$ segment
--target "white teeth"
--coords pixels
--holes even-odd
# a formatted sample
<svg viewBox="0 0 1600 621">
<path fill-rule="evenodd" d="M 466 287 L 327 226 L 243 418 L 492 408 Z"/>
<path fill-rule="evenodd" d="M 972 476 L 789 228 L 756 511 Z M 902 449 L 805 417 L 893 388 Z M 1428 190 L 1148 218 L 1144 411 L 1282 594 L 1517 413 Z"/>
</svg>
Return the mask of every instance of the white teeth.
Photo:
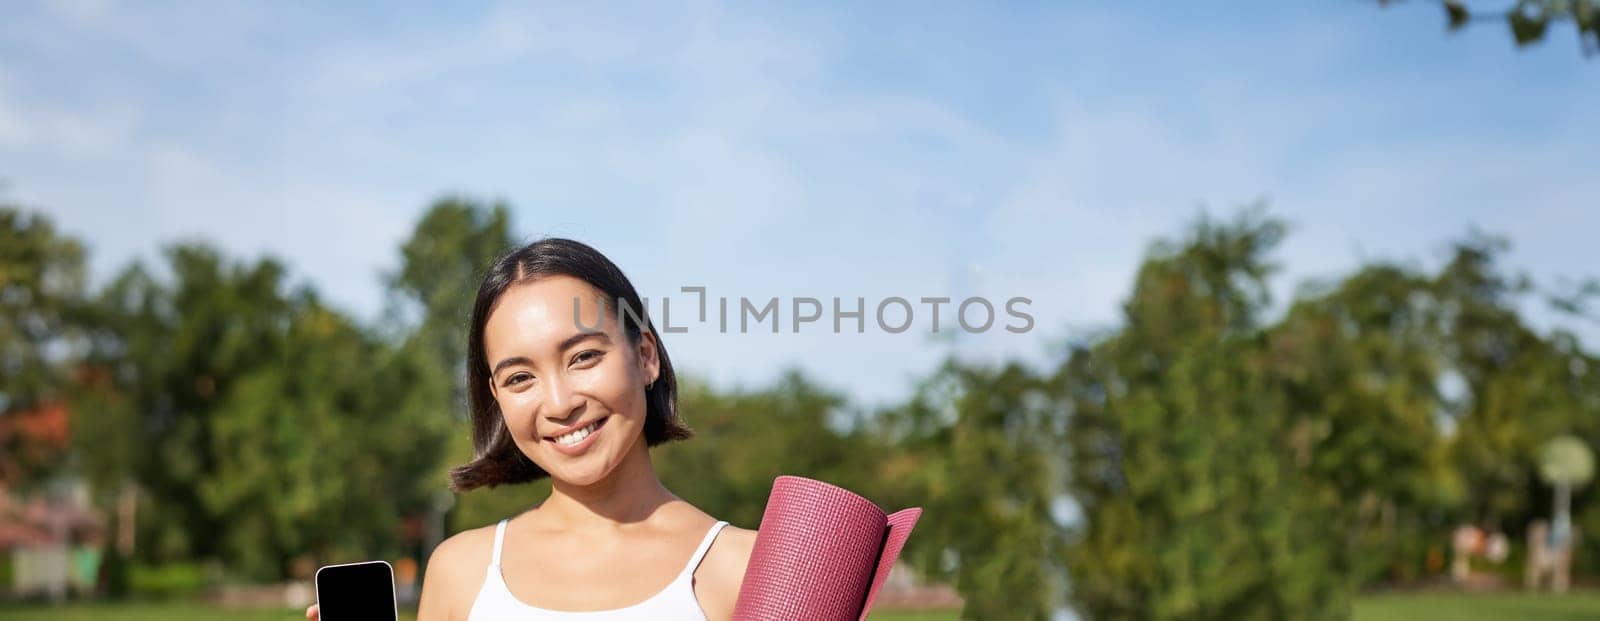
<svg viewBox="0 0 1600 621">
<path fill-rule="evenodd" d="M 559 437 L 555 440 L 560 444 L 569 446 L 581 441 L 595 429 L 599 421 L 596 421 L 580 429 L 565 435 Z"/>
</svg>

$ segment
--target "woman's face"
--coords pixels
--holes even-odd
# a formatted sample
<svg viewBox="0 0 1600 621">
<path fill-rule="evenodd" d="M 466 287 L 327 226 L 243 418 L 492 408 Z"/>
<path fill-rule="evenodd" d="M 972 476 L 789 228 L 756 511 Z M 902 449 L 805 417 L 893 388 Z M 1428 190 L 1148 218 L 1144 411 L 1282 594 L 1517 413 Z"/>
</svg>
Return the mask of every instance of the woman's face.
<svg viewBox="0 0 1600 621">
<path fill-rule="evenodd" d="M 582 486 L 600 481 L 620 463 L 642 435 L 647 409 L 645 385 L 657 378 L 658 366 L 653 335 L 642 333 L 637 346 L 629 342 L 610 306 L 601 306 L 598 291 L 584 281 L 568 276 L 553 276 L 509 287 L 487 319 L 484 331 L 486 357 L 491 370 L 491 389 L 518 449 L 556 480 Z M 603 330 L 594 331 L 598 316 L 603 316 Z M 574 319 L 575 299 L 579 316 Z"/>
</svg>

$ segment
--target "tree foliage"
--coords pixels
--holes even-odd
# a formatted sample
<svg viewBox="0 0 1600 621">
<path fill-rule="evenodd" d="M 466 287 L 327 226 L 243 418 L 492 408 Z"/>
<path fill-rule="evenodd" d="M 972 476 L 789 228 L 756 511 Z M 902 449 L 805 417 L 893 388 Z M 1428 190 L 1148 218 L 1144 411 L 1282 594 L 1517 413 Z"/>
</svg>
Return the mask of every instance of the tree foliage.
<svg viewBox="0 0 1600 621">
<path fill-rule="evenodd" d="M 81 325 L 76 321 L 85 293 L 85 250 L 78 241 L 60 234 L 48 217 L 0 204 L 0 482 L 21 488 L 38 482 L 62 456 L 63 446 L 25 434 L 21 418 L 35 416 L 39 408 L 58 405 L 71 381 L 72 350 L 77 344 Z"/>
<path fill-rule="evenodd" d="M 1120 327 L 1073 351 L 1062 368 L 1073 492 L 1085 513 L 1068 555 L 1076 604 L 1094 618 L 1343 618 L 1353 589 L 1379 581 L 1402 582 L 1422 577 L 1457 523 L 1477 524 L 1516 536 L 1549 505 L 1536 477 L 1538 450 L 1548 438 L 1567 433 L 1590 438 L 1600 431 L 1600 398 L 1589 357 L 1570 333 L 1539 334 L 1523 321 L 1518 307 L 1534 289 L 1526 279 L 1499 268 L 1504 241 L 1475 233 L 1455 242 L 1437 274 L 1386 263 L 1372 263 L 1336 281 L 1306 287 L 1277 322 L 1262 324 L 1270 250 L 1282 233 L 1282 224 L 1247 213 L 1228 225 L 1201 218 L 1181 244 L 1160 244 L 1141 268 Z"/>
<path fill-rule="evenodd" d="M 956 359 L 948 360 L 918 388 L 907 404 L 881 414 L 882 458 L 877 468 L 878 482 L 872 486 L 892 507 L 923 506 L 926 513 L 903 555 L 926 576 L 951 582 L 964 598 L 963 619 L 1047 619 L 1065 603 L 1064 529 L 1057 514 L 1065 471 L 1060 450 L 1063 420 L 1050 378 L 1016 362 L 995 366 Z"/>
<path fill-rule="evenodd" d="M 1439 426 L 1445 409 L 1437 384 L 1446 362 L 1439 349 L 1442 337 L 1428 279 L 1402 266 L 1375 264 L 1362 269 L 1330 289 L 1297 300 L 1284 320 L 1268 329 L 1269 378 L 1287 416 L 1283 440 L 1291 462 L 1307 476 L 1304 485 L 1328 523 L 1334 567 L 1358 582 L 1381 577 L 1407 578 L 1426 552 L 1418 547 L 1442 526 L 1439 512 L 1461 501 L 1461 484 L 1447 468 L 1446 443 Z"/>
<path fill-rule="evenodd" d="M 793 369 L 782 374 L 772 385 L 751 389 L 718 390 L 692 377 L 680 380 L 679 413 L 696 434 L 686 441 L 664 444 L 654 450 L 653 462 L 665 485 L 679 496 L 735 524 L 749 528 L 757 527 L 774 479 L 780 474 L 796 474 L 825 480 L 856 489 L 873 457 L 863 449 L 863 435 L 843 428 L 840 422 L 845 414 L 846 398 Z"/>
<path fill-rule="evenodd" d="M 1502 24 L 1508 31 L 1517 47 L 1523 47 L 1544 40 L 1551 24 L 1569 24 L 1574 27 L 1581 48 L 1586 55 L 1600 53 L 1600 3 L 1595 0 L 1507 0 L 1487 9 L 1482 6 L 1470 6 L 1463 0 L 1439 0 L 1446 26 L 1452 32 L 1466 27 L 1475 22 L 1490 22 Z M 1389 5 L 1397 0 L 1378 0 L 1380 5 Z"/>
<path fill-rule="evenodd" d="M 1538 460 L 1550 437 L 1569 436 L 1600 447 L 1600 362 L 1570 332 L 1536 330 L 1523 316 L 1538 287 L 1502 267 L 1505 241 L 1476 233 L 1454 241 L 1437 270 L 1380 261 L 1302 288 L 1281 308 L 1268 295 L 1286 225 L 1257 207 L 1225 221 L 1203 216 L 1174 239 L 1156 243 L 1137 271 L 1117 324 L 1071 343 L 1049 367 L 948 357 L 904 399 L 869 412 L 795 369 L 754 387 L 718 388 L 685 371 L 678 407 L 697 437 L 654 449 L 656 467 L 669 489 L 713 514 L 743 526 L 757 527 L 773 477 L 789 473 L 833 481 L 891 508 L 917 505 L 927 509 L 902 558 L 922 576 L 952 584 L 965 600 L 964 618 L 1046 618 L 1068 603 L 1093 619 L 1343 618 L 1358 587 L 1426 578 L 1455 525 L 1471 523 L 1517 535 L 1551 505 Z M 35 214 L 0 208 L 0 366 L 6 415 L 55 398 L 71 403 L 73 451 L 65 457 L 5 447 L 7 482 L 65 472 L 89 479 L 107 509 L 122 489 L 139 490 L 137 561 L 215 560 L 246 580 L 291 577 L 303 563 L 415 553 L 417 523 L 437 518 L 447 467 L 471 456 L 463 399 L 465 318 L 481 270 L 515 242 L 506 206 L 452 197 L 431 204 L 401 247 L 385 320 L 369 327 L 328 305 L 272 258 L 240 260 L 199 242 L 168 246 L 154 267 L 136 261 L 96 288 L 86 286 L 82 247 Z M 548 493 L 548 483 L 473 492 L 457 497 L 447 530 L 481 526 L 524 509 Z M 1600 533 L 1600 496 L 1589 485 L 1572 496 L 1574 523 Z M 1584 538 L 1579 569 L 1600 570 L 1600 538 Z"/>
<path fill-rule="evenodd" d="M 1071 490 L 1083 509 L 1085 519 L 1067 558 L 1072 568 L 1074 598 L 1090 617 L 1156 619 L 1205 618 L 1247 619 L 1340 617 L 1348 613 L 1347 584 L 1324 540 L 1330 528 L 1306 473 L 1285 442 L 1295 421 L 1269 379 L 1268 341 L 1258 325 L 1268 299 L 1266 278 L 1276 269 L 1268 256 L 1285 231 L 1281 223 L 1249 211 L 1233 224 L 1201 220 L 1182 244 L 1159 244 L 1141 269 L 1124 310 L 1125 326 L 1113 336 L 1074 351 L 1062 370 L 1071 409 L 1067 433 L 1072 466 Z"/>
<path fill-rule="evenodd" d="M 102 290 L 92 313 L 93 344 L 73 426 L 84 473 L 104 491 L 133 483 L 142 497 L 138 528 L 141 557 L 153 562 L 184 558 L 219 559 L 240 575 L 263 578 L 289 575 L 291 559 L 308 553 L 319 558 L 356 558 L 398 546 L 400 518 L 416 512 L 431 487 L 424 475 L 437 467 L 446 425 L 415 405 L 411 389 L 429 373 L 302 287 L 290 288 L 283 265 L 273 260 L 234 261 L 209 246 L 179 243 L 164 252 L 166 278 L 158 278 L 142 265 L 129 266 Z"/>
<path fill-rule="evenodd" d="M 466 397 L 466 346 L 468 317 L 481 274 L 497 257 L 513 248 L 509 210 L 504 204 L 484 202 L 467 197 L 444 197 L 430 204 L 401 246 L 399 268 L 385 276 L 389 296 L 388 329 L 398 349 L 396 356 L 408 362 L 409 401 L 405 404 L 419 420 L 427 420 L 442 431 L 441 458 L 432 461 L 422 479 L 437 493 L 444 493 L 447 467 L 468 461 L 472 454 Z M 457 496 L 448 520 L 453 530 L 482 526 L 523 510 L 548 489 L 547 481 L 528 487 L 477 491 Z"/>
</svg>

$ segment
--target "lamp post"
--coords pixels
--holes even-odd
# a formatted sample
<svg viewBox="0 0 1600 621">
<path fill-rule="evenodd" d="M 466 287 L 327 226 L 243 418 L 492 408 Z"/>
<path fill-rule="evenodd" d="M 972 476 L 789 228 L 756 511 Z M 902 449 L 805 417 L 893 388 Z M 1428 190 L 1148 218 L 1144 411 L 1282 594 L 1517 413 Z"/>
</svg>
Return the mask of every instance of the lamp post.
<svg viewBox="0 0 1600 621">
<path fill-rule="evenodd" d="M 1560 593 L 1566 589 L 1572 549 L 1572 529 L 1570 509 L 1572 488 L 1587 484 L 1593 478 L 1595 466 L 1594 454 L 1582 440 L 1570 435 L 1561 435 L 1549 441 L 1540 453 L 1539 470 L 1542 479 L 1554 488 L 1554 501 L 1552 520 L 1546 544 L 1549 559 L 1556 560 L 1557 566 L 1553 567 L 1552 588 Z"/>
</svg>

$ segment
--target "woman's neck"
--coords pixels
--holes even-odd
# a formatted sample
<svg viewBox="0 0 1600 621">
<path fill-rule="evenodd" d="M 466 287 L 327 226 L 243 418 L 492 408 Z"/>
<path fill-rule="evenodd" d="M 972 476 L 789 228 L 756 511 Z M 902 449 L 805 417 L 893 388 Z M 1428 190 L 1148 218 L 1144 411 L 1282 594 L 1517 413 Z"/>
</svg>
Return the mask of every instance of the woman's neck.
<svg viewBox="0 0 1600 621">
<path fill-rule="evenodd" d="M 553 480 L 551 494 L 540 506 L 540 511 L 566 528 L 587 529 L 616 529 L 642 521 L 663 505 L 678 498 L 662 485 L 653 468 L 646 442 L 641 437 L 634 444 L 625 457 L 607 477 L 590 485 L 580 486 Z"/>
</svg>

